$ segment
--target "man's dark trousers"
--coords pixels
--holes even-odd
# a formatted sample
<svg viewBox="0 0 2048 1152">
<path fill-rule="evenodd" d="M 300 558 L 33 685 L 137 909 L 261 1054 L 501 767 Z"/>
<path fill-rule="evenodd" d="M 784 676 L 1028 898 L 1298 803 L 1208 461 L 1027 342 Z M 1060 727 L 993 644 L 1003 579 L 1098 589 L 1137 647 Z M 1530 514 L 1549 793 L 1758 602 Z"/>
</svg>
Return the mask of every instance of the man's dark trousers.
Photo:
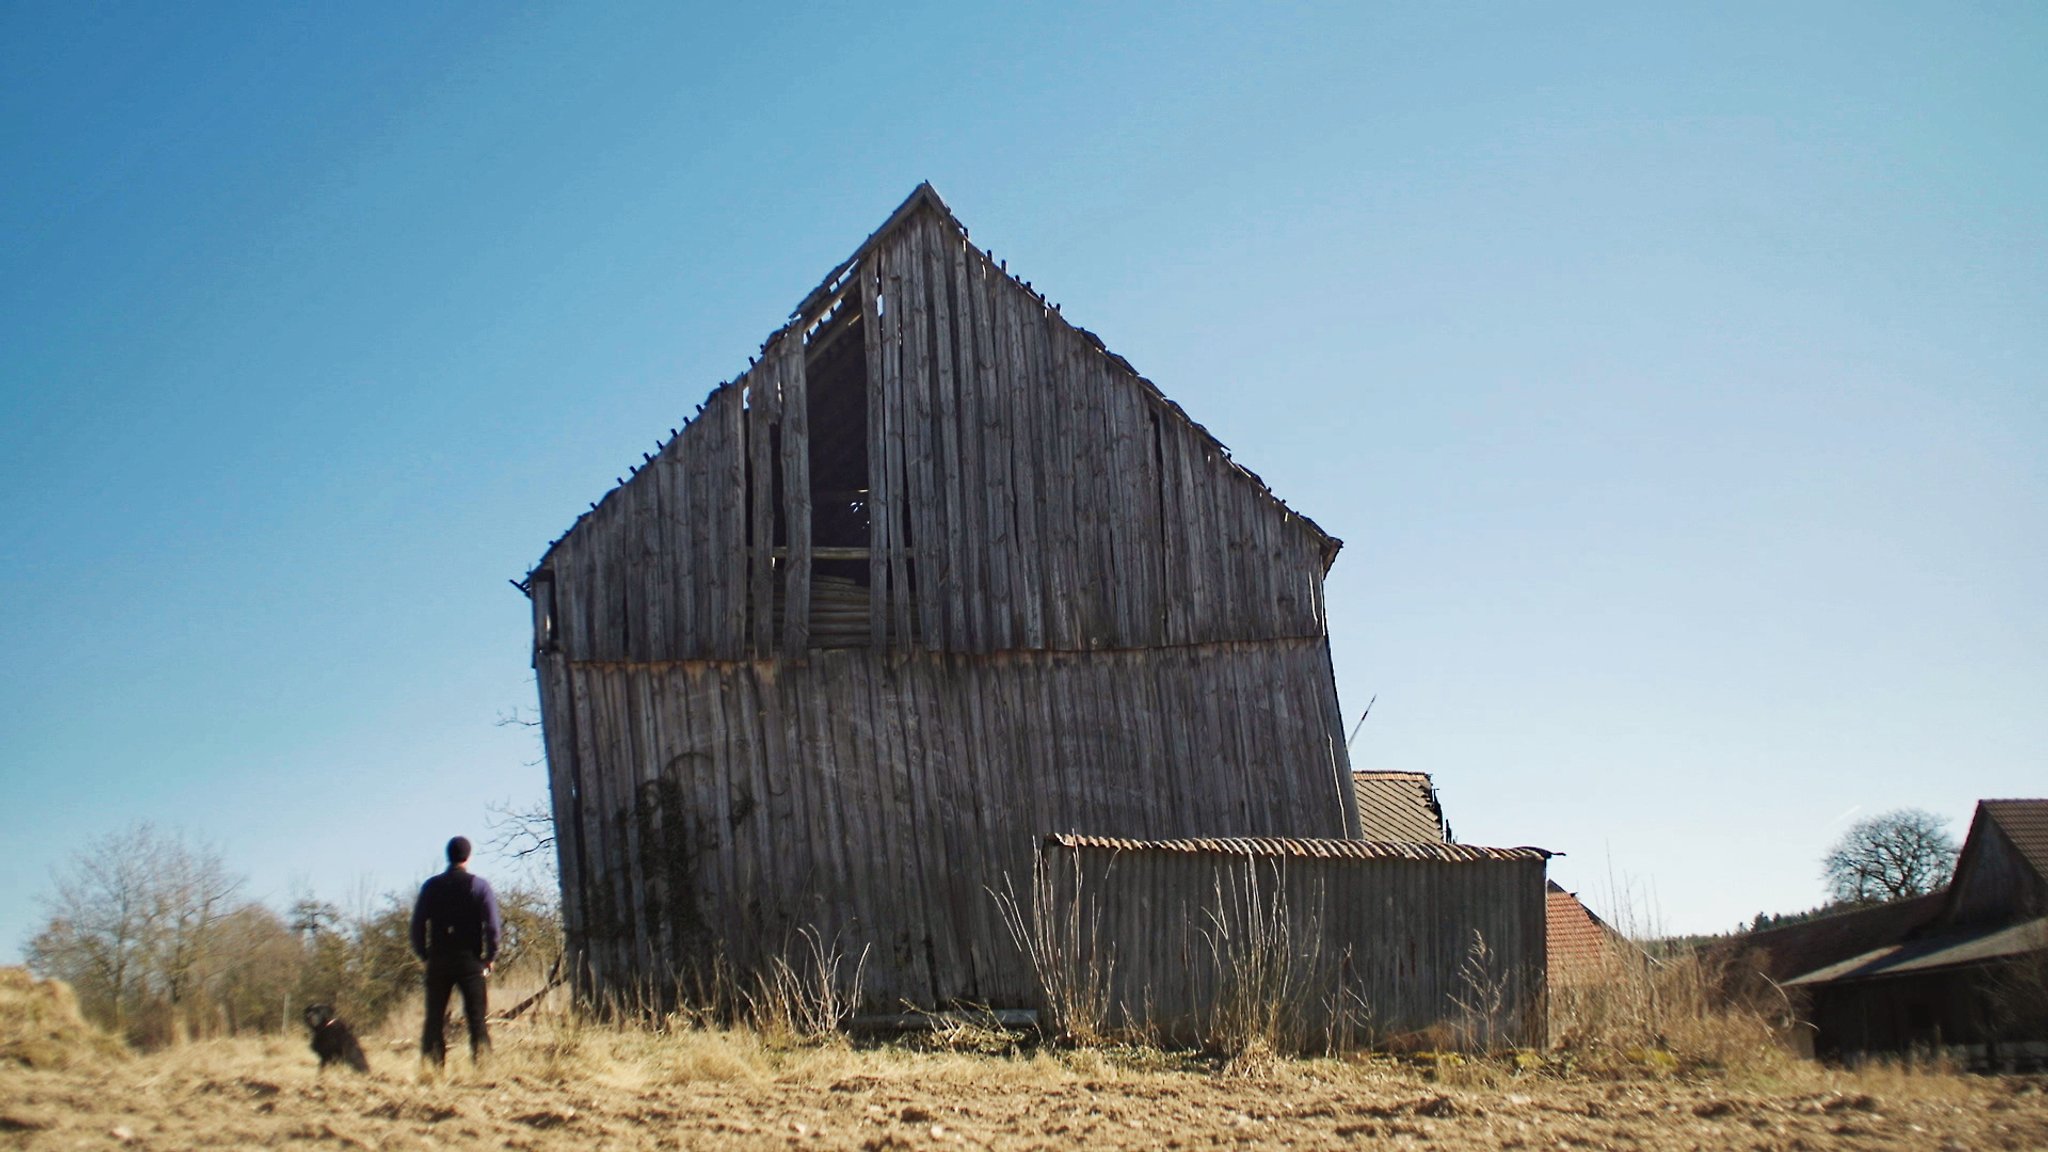
<svg viewBox="0 0 2048 1152">
<path fill-rule="evenodd" d="M 491 1047 L 486 1027 L 487 1007 L 487 979 L 483 962 L 472 955 L 453 957 L 433 956 L 427 962 L 425 980 L 425 1020 L 422 1041 L 422 1055 L 437 1064 L 444 1064 L 446 1054 L 445 1027 L 451 992 L 460 989 L 473 1060 L 478 1058 Z"/>
</svg>

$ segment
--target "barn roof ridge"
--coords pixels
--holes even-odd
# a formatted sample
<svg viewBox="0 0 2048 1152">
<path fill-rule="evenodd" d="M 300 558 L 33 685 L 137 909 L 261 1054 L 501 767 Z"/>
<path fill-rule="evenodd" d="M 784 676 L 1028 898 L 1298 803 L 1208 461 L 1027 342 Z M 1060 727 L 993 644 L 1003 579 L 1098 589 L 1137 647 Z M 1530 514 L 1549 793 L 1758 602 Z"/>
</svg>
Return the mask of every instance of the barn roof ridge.
<svg viewBox="0 0 2048 1152">
<path fill-rule="evenodd" d="M 713 395 L 740 384 L 770 347 L 793 330 L 804 331 L 827 315 L 852 286 L 849 277 L 865 255 L 923 211 L 934 212 L 971 244 L 971 233 L 927 179 L 919 183 L 891 214 L 805 296 L 785 321 L 762 341 L 758 354 L 749 357 L 748 369 L 713 387 L 694 413 L 657 442 L 653 454 L 643 453 L 643 465 L 633 466 L 550 543 L 522 581 L 511 582 L 523 592 L 529 592 L 532 575 L 544 567 L 553 549 L 574 532 L 612 496 L 633 480 L 644 465 L 663 453 L 702 412 Z M 1066 319 L 1062 309 L 995 258 L 991 249 L 984 252 L 999 273 L 1029 294 L 1141 387 L 1148 398 L 1188 425 L 1216 450 L 1222 462 L 1250 483 L 1287 518 L 1303 525 L 1320 543 L 1326 572 L 1344 543 L 1303 513 L 1294 509 L 1257 474 L 1236 460 L 1227 445 L 1093 332 Z"/>
</svg>

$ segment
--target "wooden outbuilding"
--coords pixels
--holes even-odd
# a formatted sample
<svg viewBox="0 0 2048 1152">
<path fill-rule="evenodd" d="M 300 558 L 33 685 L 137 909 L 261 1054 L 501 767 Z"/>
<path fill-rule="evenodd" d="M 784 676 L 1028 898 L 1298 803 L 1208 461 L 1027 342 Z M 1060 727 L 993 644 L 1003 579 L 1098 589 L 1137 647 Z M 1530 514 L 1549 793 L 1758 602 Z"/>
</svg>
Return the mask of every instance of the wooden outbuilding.
<svg viewBox="0 0 2048 1152">
<path fill-rule="evenodd" d="M 1917 1053 L 1942 1056 L 1973 1069 L 2037 1071 L 2048 1068 L 2048 798 L 1980 800 L 1950 886 L 1913 906 L 1932 910 L 1892 939 L 1784 982 L 1808 1001 L 1815 1055 L 1849 1062 Z"/>
<path fill-rule="evenodd" d="M 668 997 L 718 972 L 755 973 L 812 934 L 849 957 L 867 953 L 866 1007 L 1031 1006 L 1039 993 L 1028 965 L 1003 928 L 991 892 L 1028 885 L 1040 839 L 1062 831 L 1149 841 L 1196 837 L 1359 838 L 1359 821 L 1339 718 L 1325 623 L 1322 582 L 1340 543 L 1288 506 L 1154 386 L 980 248 L 931 189 L 923 185 L 801 304 L 743 375 L 712 390 L 696 413 L 551 546 L 526 579 L 568 931 L 587 993 Z"/>
</svg>

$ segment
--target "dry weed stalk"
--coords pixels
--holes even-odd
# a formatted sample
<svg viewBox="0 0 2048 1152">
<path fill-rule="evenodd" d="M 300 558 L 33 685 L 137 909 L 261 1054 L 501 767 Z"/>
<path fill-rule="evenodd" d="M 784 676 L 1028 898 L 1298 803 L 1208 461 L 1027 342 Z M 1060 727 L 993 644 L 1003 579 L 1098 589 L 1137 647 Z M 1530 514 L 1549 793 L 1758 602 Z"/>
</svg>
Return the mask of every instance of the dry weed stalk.
<svg viewBox="0 0 2048 1152">
<path fill-rule="evenodd" d="M 841 977 L 846 960 L 835 940 L 828 944 L 817 929 L 808 926 L 797 933 L 805 948 L 795 964 L 783 956 L 773 957 L 751 991 L 743 990 L 747 1023 L 771 1040 L 813 1043 L 839 1036 L 860 1005 L 869 948 L 864 946 L 849 975 Z"/>
<path fill-rule="evenodd" d="M 1240 885 L 1232 869 L 1218 875 L 1214 887 L 1215 907 L 1204 910 L 1209 923 L 1201 929 L 1210 952 L 1216 992 L 1200 1036 L 1204 1047 L 1235 1062 L 1268 1054 L 1294 1054 L 1309 1050 L 1310 1010 L 1320 1002 L 1331 1003 L 1324 991 L 1331 983 L 1322 952 L 1323 935 L 1318 918 L 1311 913 L 1298 926 L 1286 895 L 1284 864 L 1280 868 L 1270 896 L 1261 890 L 1258 860 L 1247 855 Z"/>
<path fill-rule="evenodd" d="M 1500 970 L 1493 952 L 1481 932 L 1474 929 L 1472 943 L 1458 971 L 1459 990 L 1451 995 L 1459 1010 L 1456 1031 L 1459 1047 L 1470 1052 L 1489 1053 L 1498 1050 L 1503 1035 L 1513 1035 L 1504 1018 L 1509 974 Z"/>
<path fill-rule="evenodd" d="M 1062 910 L 1047 855 L 1041 851 L 1034 863 L 1028 910 L 1005 875 L 1003 892 L 989 890 L 1009 935 L 1028 960 L 1044 998 L 1045 1032 L 1058 1043 L 1095 1046 L 1110 1039 L 1111 979 L 1115 964 L 1113 947 L 1100 948 L 1100 914 L 1083 915 L 1082 870 L 1078 855 L 1073 862 L 1073 894 Z"/>
<path fill-rule="evenodd" d="M 1783 990 L 1758 974 L 1740 971 L 1744 959 L 1688 948 L 1657 956 L 1618 933 L 1596 962 L 1581 963 L 1548 989 L 1549 1025 L 1553 1045 L 1590 1071 L 1667 1073 L 1683 1070 L 1768 1071 L 1782 1069 L 1791 1058 L 1788 1039 L 1798 1020 Z"/>
</svg>

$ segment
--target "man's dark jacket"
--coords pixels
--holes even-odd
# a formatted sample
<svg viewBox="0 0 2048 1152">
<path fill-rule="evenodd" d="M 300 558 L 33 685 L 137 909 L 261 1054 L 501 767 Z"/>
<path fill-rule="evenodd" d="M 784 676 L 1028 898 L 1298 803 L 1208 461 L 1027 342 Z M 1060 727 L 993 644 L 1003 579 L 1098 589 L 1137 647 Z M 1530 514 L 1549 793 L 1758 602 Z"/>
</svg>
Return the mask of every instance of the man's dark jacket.
<svg viewBox="0 0 2048 1152">
<path fill-rule="evenodd" d="M 412 916 L 410 938 L 413 953 L 432 967 L 454 970 L 480 969 L 494 961 L 501 936 L 501 918 L 495 895 L 487 881 L 460 868 L 451 867 L 423 884 Z"/>
</svg>

